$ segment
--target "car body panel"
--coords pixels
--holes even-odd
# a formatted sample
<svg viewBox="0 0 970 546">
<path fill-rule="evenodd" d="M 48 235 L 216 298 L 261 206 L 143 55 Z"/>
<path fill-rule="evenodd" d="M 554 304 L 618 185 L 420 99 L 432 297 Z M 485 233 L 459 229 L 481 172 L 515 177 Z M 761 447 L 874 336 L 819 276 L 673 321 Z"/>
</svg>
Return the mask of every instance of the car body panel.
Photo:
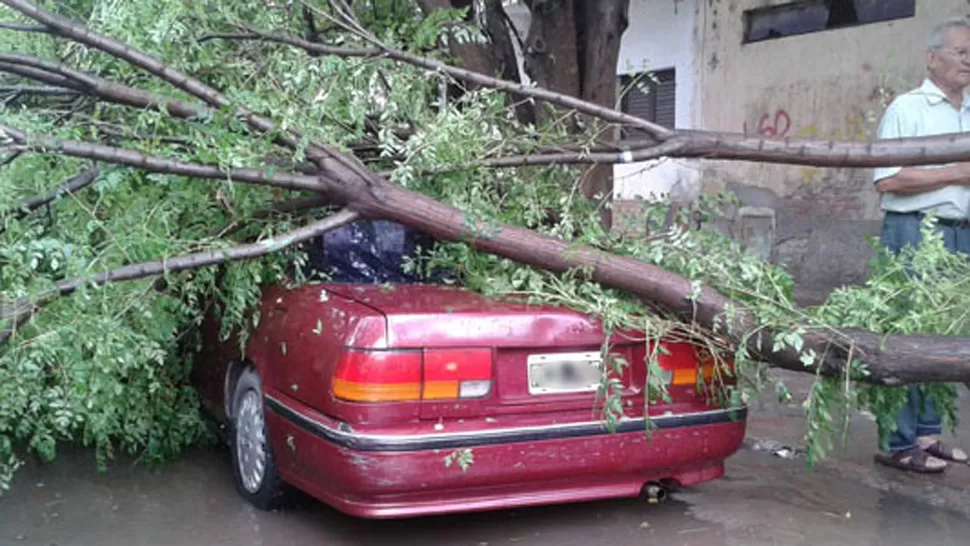
<svg viewBox="0 0 970 546">
<path fill-rule="evenodd" d="M 495 300 L 459 288 L 429 285 L 368 285 L 312 283 L 293 288 L 274 286 L 263 289 L 259 323 L 248 339 L 244 356 L 236 338 L 218 341 L 218 318 L 212 314 L 203 326 L 204 344 L 194 375 L 205 407 L 226 419 L 225 398 L 234 365 L 245 362 L 257 369 L 263 381 L 270 441 L 283 479 L 346 513 L 364 517 L 402 517 L 637 495 L 646 483 L 663 480 L 690 485 L 722 476 L 724 460 L 740 447 L 744 434 L 746 412 L 725 413 L 691 387 L 675 389 L 673 402 L 649 405 L 650 422 L 661 427 L 646 434 L 644 418 L 645 341 L 632 332 L 618 332 L 611 338 L 612 350 L 631 363 L 620 376 L 623 382 L 621 420 L 617 432 L 606 431 L 599 417 L 596 392 L 530 395 L 526 366 L 528 355 L 601 351 L 605 338 L 598 321 L 568 308 Z M 353 403 L 335 398 L 330 385 L 340 351 L 346 348 L 380 350 L 488 348 L 493 351 L 493 388 L 483 398 L 423 402 Z M 446 464 L 445 457 L 470 448 L 474 459 L 466 471 Z"/>
</svg>

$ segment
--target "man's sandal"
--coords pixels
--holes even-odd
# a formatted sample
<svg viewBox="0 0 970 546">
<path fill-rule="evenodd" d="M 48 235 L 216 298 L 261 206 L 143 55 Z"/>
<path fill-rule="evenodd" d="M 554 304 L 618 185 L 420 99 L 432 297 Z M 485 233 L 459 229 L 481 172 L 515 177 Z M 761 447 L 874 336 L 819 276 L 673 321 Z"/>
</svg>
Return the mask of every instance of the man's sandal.
<svg viewBox="0 0 970 546">
<path fill-rule="evenodd" d="M 941 441 L 937 441 L 922 450 L 933 457 L 940 459 L 957 463 L 966 464 L 968 461 L 968 456 L 960 450 L 957 450 Z M 960 455 L 959 457 L 956 452 L 957 451 L 961 451 Z"/>
<path fill-rule="evenodd" d="M 907 450 L 889 454 L 885 453 L 880 453 L 875 456 L 877 462 L 886 466 L 903 470 L 921 473 L 942 473 L 946 468 L 946 462 L 931 455 L 918 447 Z"/>
</svg>

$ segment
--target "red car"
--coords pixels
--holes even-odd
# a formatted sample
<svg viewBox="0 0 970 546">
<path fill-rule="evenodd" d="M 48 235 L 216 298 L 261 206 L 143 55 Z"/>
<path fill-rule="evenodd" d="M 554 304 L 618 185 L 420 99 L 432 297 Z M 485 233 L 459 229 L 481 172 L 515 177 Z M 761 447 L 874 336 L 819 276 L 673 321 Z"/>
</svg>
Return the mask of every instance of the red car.
<svg viewBox="0 0 970 546">
<path fill-rule="evenodd" d="M 235 341 L 218 342 L 219 323 L 211 319 L 203 327 L 204 347 L 194 374 L 204 406 L 226 425 L 238 491 L 258 508 L 273 508 L 290 485 L 350 515 L 372 518 L 394 518 L 645 495 L 656 497 L 670 486 L 690 486 L 723 476 L 723 461 L 740 447 L 745 433 L 745 408 L 723 409 L 698 390 L 698 375 L 710 377 L 711 367 L 693 344 L 665 343 L 667 353 L 660 356 L 671 399 L 649 404 L 650 433 L 644 418 L 645 341 L 616 334 L 611 350 L 631 364 L 621 373 L 623 417 L 612 432 L 605 427 L 600 411 L 594 409 L 603 371 L 601 349 L 605 339 L 598 321 L 570 309 L 491 300 L 463 289 L 442 285 L 327 282 L 290 289 L 278 285 L 264 289 L 260 323 L 249 338 L 244 358 Z M 349 255 L 356 268 L 362 265 L 357 255 Z"/>
</svg>

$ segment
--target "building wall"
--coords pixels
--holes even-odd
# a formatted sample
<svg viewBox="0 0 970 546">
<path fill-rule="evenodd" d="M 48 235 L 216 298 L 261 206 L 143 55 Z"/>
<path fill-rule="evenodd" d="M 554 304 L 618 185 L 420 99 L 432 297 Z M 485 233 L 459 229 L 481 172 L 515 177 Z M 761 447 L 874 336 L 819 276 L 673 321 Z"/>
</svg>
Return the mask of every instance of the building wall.
<svg viewBox="0 0 970 546">
<path fill-rule="evenodd" d="M 697 24 L 700 7 L 699 0 L 631 0 L 629 15 L 629 26 L 623 37 L 617 69 L 619 75 L 633 74 L 674 68 L 676 73 L 676 127 L 695 127 L 695 98 L 698 93 L 698 63 L 699 49 L 698 36 L 701 29 Z M 619 201 L 641 198 L 650 198 L 650 194 L 661 195 L 669 191 L 670 177 L 644 163 L 633 163 L 614 166 L 614 196 Z"/>
<path fill-rule="evenodd" d="M 743 44 L 744 10 L 783 3 L 787 0 L 706 0 L 699 16 L 699 100 L 695 103 L 697 123 L 704 129 L 781 136 L 864 141 L 871 139 L 884 105 L 879 93 L 883 88 L 901 93 L 919 85 L 924 77 L 923 55 L 927 36 L 935 24 L 948 16 L 967 14 L 967 0 L 917 0 L 916 17 Z M 862 280 L 872 251 L 865 235 L 878 234 L 881 216 L 877 194 L 872 187 L 871 169 L 821 169 L 732 162 L 705 162 L 703 172 L 705 191 L 732 190 L 747 204 L 774 218 L 753 229 L 756 238 L 773 242 L 760 251 L 785 264 L 800 282 L 800 298 L 809 301 L 821 300 L 833 287 Z M 733 217 L 735 234 L 743 218 Z"/>
</svg>

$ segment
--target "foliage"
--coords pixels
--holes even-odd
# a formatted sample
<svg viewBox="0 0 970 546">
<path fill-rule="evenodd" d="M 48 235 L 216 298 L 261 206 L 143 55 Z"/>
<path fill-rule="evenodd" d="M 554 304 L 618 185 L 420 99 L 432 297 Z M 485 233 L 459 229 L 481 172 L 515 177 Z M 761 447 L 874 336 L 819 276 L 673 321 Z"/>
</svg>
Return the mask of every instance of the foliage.
<svg viewBox="0 0 970 546">
<path fill-rule="evenodd" d="M 948 255 L 933 237 L 917 252 L 879 261 L 867 285 L 839 290 L 819 309 L 799 309 L 792 300 L 793 280 L 783 269 L 750 256 L 736 242 L 711 230 L 678 230 L 648 238 L 604 232 L 593 205 L 578 195 L 579 169 L 562 167 L 495 170 L 475 167 L 440 173 L 440 167 L 563 141 L 567 129 L 554 121 L 538 130 L 519 125 L 503 94 L 480 89 L 442 103 L 443 76 L 377 59 L 314 57 L 280 46 L 201 37 L 232 29 L 233 23 L 303 34 L 306 22 L 299 5 L 239 0 L 120 2 L 113 0 L 76 0 L 46 5 L 107 35 L 136 46 L 224 91 L 231 100 L 303 131 L 308 138 L 359 151 L 372 169 L 393 168 L 392 181 L 457 207 L 485 229 L 501 221 L 639 259 L 709 285 L 748 306 L 765 326 L 789 332 L 775 344 L 800 347 L 799 333 L 826 327 L 859 326 L 882 332 L 964 332 L 966 260 Z M 190 382 L 197 328 L 207 310 L 223 316 L 227 328 L 251 326 L 259 317 L 251 313 L 262 283 L 284 281 L 288 263 L 302 258 L 297 250 L 252 262 L 155 279 L 87 288 L 52 303 L 0 350 L 0 487 L 8 483 L 17 464 L 16 450 L 25 445 L 51 460 L 60 441 L 94 445 L 103 460 L 119 449 L 153 462 L 166 459 L 207 435 Z M 214 183 L 105 167 L 94 188 L 63 198 L 33 216 L 0 212 L 0 302 L 37 295 L 57 281 L 128 264 L 229 245 L 233 240 L 220 234 L 233 221 L 246 221 L 234 239 L 269 237 L 301 221 L 281 215 L 265 221 L 251 220 L 252 212 L 287 197 L 272 189 L 226 181 Z M 29 133 L 108 143 L 173 158 L 233 167 L 303 160 L 301 154 L 285 154 L 262 138 L 252 138 L 223 113 L 182 123 L 157 112 L 94 103 L 84 98 L 53 99 L 19 94 L 3 98 L 0 116 Z M 645 331 L 651 339 L 683 335 L 723 351 L 719 338 L 650 309 L 629 296 L 588 281 L 584 270 L 556 276 L 455 243 L 434 247 L 428 265 L 454 268 L 468 287 L 493 296 L 525 295 L 534 300 L 566 305 L 598 316 L 608 330 L 627 328 Z M 370 2 L 360 13 L 361 24 L 389 43 L 444 58 L 446 39 L 478 40 L 476 30 L 463 24 L 460 12 L 443 12 L 432 20 L 423 20 L 408 2 Z M 866 407 L 885 420 L 901 402 L 899 389 L 859 388 L 850 381 L 820 381 L 805 404 L 811 453 L 823 455 L 837 426 L 835 415 Z M 186 97 L 131 67 L 80 46 L 45 35 L 21 35 L 0 31 L 0 49 L 63 60 L 75 67 L 161 94 Z M 47 190 L 85 167 L 80 161 L 39 154 L 20 157 L 0 169 L 0 211 Z M 768 386 L 787 398 L 787 389 L 742 347 L 733 356 L 741 382 L 721 393 L 726 403 L 741 404 Z M 353 43 L 341 27 L 326 21 L 324 2 L 310 3 L 328 42 Z M 700 205 L 711 218 L 733 205 L 720 196 L 704 196 Z M 657 224 L 665 209 L 647 206 L 641 225 Z M 605 419 L 616 420 L 609 384 L 603 387 Z M 932 395 L 951 405 L 952 388 L 933 387 Z M 473 460 L 470 451 L 449 456 L 463 468 Z M 653 396 L 664 396 L 655 372 L 648 377 Z M 0 20 L 19 20 L 0 9 Z"/>
</svg>

